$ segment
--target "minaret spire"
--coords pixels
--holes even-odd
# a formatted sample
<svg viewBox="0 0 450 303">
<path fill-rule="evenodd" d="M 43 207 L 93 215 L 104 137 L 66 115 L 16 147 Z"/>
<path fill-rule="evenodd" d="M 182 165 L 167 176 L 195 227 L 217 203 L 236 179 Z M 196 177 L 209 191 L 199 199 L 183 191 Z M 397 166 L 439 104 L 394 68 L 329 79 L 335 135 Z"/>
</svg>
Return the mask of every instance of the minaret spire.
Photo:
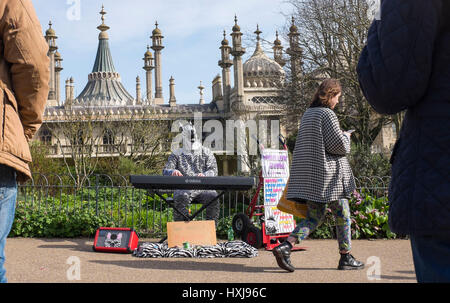
<svg viewBox="0 0 450 303">
<path fill-rule="evenodd" d="M 55 68 L 56 64 L 55 55 L 58 48 L 56 42 L 57 37 L 55 31 L 52 27 L 52 23 L 53 22 L 49 21 L 49 27 L 46 33 L 45 38 L 49 46 L 48 54 L 50 61 L 50 67 L 49 65 L 50 73 L 49 87 L 48 102 L 48 106 L 54 106 L 58 105 L 56 102 L 57 98 L 56 93 L 56 75 Z"/>
<path fill-rule="evenodd" d="M 290 55 L 291 63 L 291 71 L 293 82 L 297 82 L 301 74 L 301 68 L 302 50 L 299 44 L 299 38 L 300 34 L 299 34 L 297 26 L 295 24 L 295 19 L 292 15 L 291 23 L 292 23 L 289 29 L 289 35 L 288 33 L 289 41 L 289 47 L 286 52 Z"/>
<path fill-rule="evenodd" d="M 161 31 L 158 27 L 158 22 L 155 22 L 155 28 L 152 32 L 152 37 L 151 35 L 152 42 L 152 46 L 150 47 L 154 50 L 155 70 L 155 104 L 163 104 L 164 102 L 163 96 L 162 81 L 162 75 L 161 56 L 161 52 L 164 47 L 162 44 L 162 39 L 164 38 Z"/>
<path fill-rule="evenodd" d="M 257 23 L 257 28 L 255 32 L 254 32 L 256 35 L 256 39 L 257 41 L 255 51 L 253 55 L 260 54 L 258 53 L 263 53 L 263 51 L 260 44 L 260 34 L 263 32 L 259 30 L 259 26 Z"/>
<path fill-rule="evenodd" d="M 199 84 L 198 88 L 200 91 L 200 97 L 199 104 L 201 105 L 205 104 L 204 97 L 204 95 L 203 91 L 205 87 L 202 85 L 202 81 L 200 81 L 200 86 Z"/>
<path fill-rule="evenodd" d="M 257 36 L 257 41 L 259 44 L 260 38 L 260 34 L 262 33 L 259 29 L 259 24 L 257 24 L 257 30 L 254 32 Z"/>
<path fill-rule="evenodd" d="M 223 34 L 224 38 L 221 43 L 221 48 L 220 46 L 221 54 L 221 59 L 218 63 L 219 66 L 222 67 L 222 72 L 223 92 L 224 106 L 223 110 L 227 112 L 230 110 L 230 106 L 231 84 L 231 74 L 230 67 L 234 64 L 230 58 L 231 46 L 230 48 L 229 43 L 226 37 L 226 31 L 224 30 Z"/>
<path fill-rule="evenodd" d="M 105 15 L 107 14 L 105 10 L 104 11 L 104 7 L 102 4 L 102 9 L 100 12 L 101 16 L 102 24 L 97 27 L 101 32 L 99 36 L 99 39 L 108 39 L 108 34 L 105 32 L 107 31 L 111 28 L 105 24 Z"/>
<path fill-rule="evenodd" d="M 170 89 L 169 90 L 170 94 L 169 103 L 170 107 L 175 107 L 176 105 L 175 88 L 175 84 L 173 76 L 171 76 L 171 78 L 169 80 L 169 85 Z"/>
<path fill-rule="evenodd" d="M 274 50 L 274 60 L 283 67 L 286 63 L 283 58 L 283 45 L 282 47 L 281 42 L 279 39 L 279 35 L 277 30 L 276 32 L 276 38 L 274 42 L 274 45 L 272 49 Z"/>
<path fill-rule="evenodd" d="M 152 91 L 152 71 L 154 68 L 154 59 L 150 51 L 150 47 L 148 44 L 147 48 L 147 52 L 144 55 L 144 66 L 143 68 L 146 72 L 146 92 L 147 104 L 150 105 L 155 105 L 153 104 Z"/>
<path fill-rule="evenodd" d="M 242 47 L 242 33 L 240 32 L 240 28 L 237 22 L 237 17 L 235 14 L 235 25 L 233 26 L 231 35 L 232 37 L 232 47 L 231 54 L 235 58 L 233 59 L 234 73 L 234 78 L 236 93 L 236 103 L 244 103 L 244 93 L 243 72 L 243 68 L 242 57 L 245 52 L 245 48 Z"/>
</svg>

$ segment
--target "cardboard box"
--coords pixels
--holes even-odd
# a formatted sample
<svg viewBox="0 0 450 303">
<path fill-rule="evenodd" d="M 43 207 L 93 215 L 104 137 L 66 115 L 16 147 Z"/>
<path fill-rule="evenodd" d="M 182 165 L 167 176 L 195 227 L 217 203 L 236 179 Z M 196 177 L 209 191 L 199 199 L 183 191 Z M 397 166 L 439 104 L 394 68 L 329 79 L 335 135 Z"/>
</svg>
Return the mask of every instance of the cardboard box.
<svg viewBox="0 0 450 303">
<path fill-rule="evenodd" d="M 215 222 L 212 220 L 208 220 L 206 221 L 190 221 L 168 222 L 167 225 L 168 243 L 168 247 L 176 247 L 174 246 L 183 247 L 183 242 L 189 242 L 191 246 L 198 245 L 217 245 Z"/>
</svg>

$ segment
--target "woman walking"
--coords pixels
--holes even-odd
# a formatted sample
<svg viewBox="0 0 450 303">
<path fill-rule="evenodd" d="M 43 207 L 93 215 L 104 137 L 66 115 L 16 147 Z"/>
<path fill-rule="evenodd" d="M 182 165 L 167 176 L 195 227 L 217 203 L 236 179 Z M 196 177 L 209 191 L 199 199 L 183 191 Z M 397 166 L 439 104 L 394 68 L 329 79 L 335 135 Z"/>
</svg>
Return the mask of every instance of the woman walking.
<svg viewBox="0 0 450 303">
<path fill-rule="evenodd" d="M 338 103 L 341 95 L 341 86 L 339 81 L 335 79 L 326 79 L 319 87 L 310 106 L 305 112 L 302 118 L 295 146 L 287 192 L 287 199 L 302 203 L 306 203 L 308 207 L 307 218 L 299 223 L 286 241 L 275 248 L 273 252 L 279 266 L 292 273 L 295 269 L 290 260 L 290 255 L 293 245 L 302 241 L 322 223 L 328 209 L 331 210 L 336 219 L 336 226 L 340 257 L 338 269 L 343 270 L 364 268 L 364 264 L 358 261 L 350 254 L 351 248 L 351 223 L 348 199 L 355 188 L 355 182 L 346 154 L 350 153 L 350 140 L 351 132 L 341 131 L 337 117 L 333 110 Z"/>
</svg>

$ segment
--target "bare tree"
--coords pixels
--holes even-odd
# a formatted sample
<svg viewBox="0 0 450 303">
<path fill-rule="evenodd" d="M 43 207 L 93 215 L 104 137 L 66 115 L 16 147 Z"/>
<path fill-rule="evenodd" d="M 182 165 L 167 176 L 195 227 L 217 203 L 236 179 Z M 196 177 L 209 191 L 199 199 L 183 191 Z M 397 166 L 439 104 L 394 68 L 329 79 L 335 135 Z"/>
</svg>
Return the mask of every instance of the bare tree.
<svg viewBox="0 0 450 303">
<path fill-rule="evenodd" d="M 368 146 L 371 145 L 383 126 L 392 122 L 395 117 L 383 116 L 376 113 L 365 99 L 359 85 L 356 69 L 361 52 L 366 42 L 367 34 L 371 21 L 368 17 L 368 4 L 366 0 L 286 0 L 293 6 L 293 13 L 289 17 L 293 16 L 299 32 L 299 45 L 302 50 L 302 72 L 299 81 L 290 81 L 290 90 L 297 93 L 290 93 L 289 106 L 304 107 L 308 99 L 312 100 L 312 95 L 318 84 L 322 79 L 331 77 L 340 79 L 343 89 L 343 97 L 340 104 L 336 109 L 337 114 L 341 121 L 342 128 L 354 128 L 356 131 L 353 137 L 356 143 Z M 289 35 L 289 28 L 284 32 Z M 287 26 L 293 26 L 290 22 Z"/>
<path fill-rule="evenodd" d="M 98 129 L 96 126 L 100 118 L 94 110 L 81 108 L 76 110 L 68 107 L 64 109 L 63 115 L 60 115 L 57 120 L 45 123 L 51 131 L 57 143 L 57 151 L 63 158 L 68 174 L 75 180 L 77 188 L 81 188 L 92 173 L 94 172 L 98 162 L 99 149 L 102 137 L 98 135 Z"/>
<path fill-rule="evenodd" d="M 78 188 L 81 188 L 86 181 L 96 170 L 100 157 L 115 158 L 128 158 L 139 167 L 145 167 L 149 170 L 158 171 L 170 139 L 168 121 L 157 119 L 151 119 L 151 113 L 144 109 L 133 109 L 122 111 L 110 111 L 89 107 L 67 107 L 58 116 L 57 120 L 47 121 L 47 125 L 56 140 L 57 149 L 56 154 L 63 158 L 67 171 L 76 182 Z M 110 165 L 109 170 L 114 171 L 118 161 L 105 161 Z"/>
<path fill-rule="evenodd" d="M 145 167 L 151 169 L 152 167 L 156 171 L 160 171 L 160 163 L 164 162 L 164 158 L 166 157 L 166 153 L 169 149 L 170 137 L 170 132 L 169 121 L 161 119 L 155 119 L 151 114 L 144 110 L 140 111 L 134 111 L 125 119 L 118 121 L 109 121 L 106 126 L 114 132 L 114 153 L 121 157 L 126 157 L 132 160 L 136 165 Z"/>
</svg>

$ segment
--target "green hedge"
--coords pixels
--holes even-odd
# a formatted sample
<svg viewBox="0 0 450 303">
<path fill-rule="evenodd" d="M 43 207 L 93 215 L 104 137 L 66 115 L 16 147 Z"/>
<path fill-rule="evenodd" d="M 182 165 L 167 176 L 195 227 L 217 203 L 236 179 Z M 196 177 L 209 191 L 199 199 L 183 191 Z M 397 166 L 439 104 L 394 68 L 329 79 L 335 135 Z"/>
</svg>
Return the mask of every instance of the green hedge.
<svg viewBox="0 0 450 303">
<path fill-rule="evenodd" d="M 74 237 L 93 236 L 97 228 L 101 226 L 113 226 L 114 224 L 105 216 L 101 215 L 97 216 L 93 210 L 81 210 L 74 212 L 59 212 L 54 210 L 36 211 L 22 204 L 17 205 L 15 218 L 9 237 L 33 237 L 56 238 L 66 237 L 70 238 Z"/>
</svg>

